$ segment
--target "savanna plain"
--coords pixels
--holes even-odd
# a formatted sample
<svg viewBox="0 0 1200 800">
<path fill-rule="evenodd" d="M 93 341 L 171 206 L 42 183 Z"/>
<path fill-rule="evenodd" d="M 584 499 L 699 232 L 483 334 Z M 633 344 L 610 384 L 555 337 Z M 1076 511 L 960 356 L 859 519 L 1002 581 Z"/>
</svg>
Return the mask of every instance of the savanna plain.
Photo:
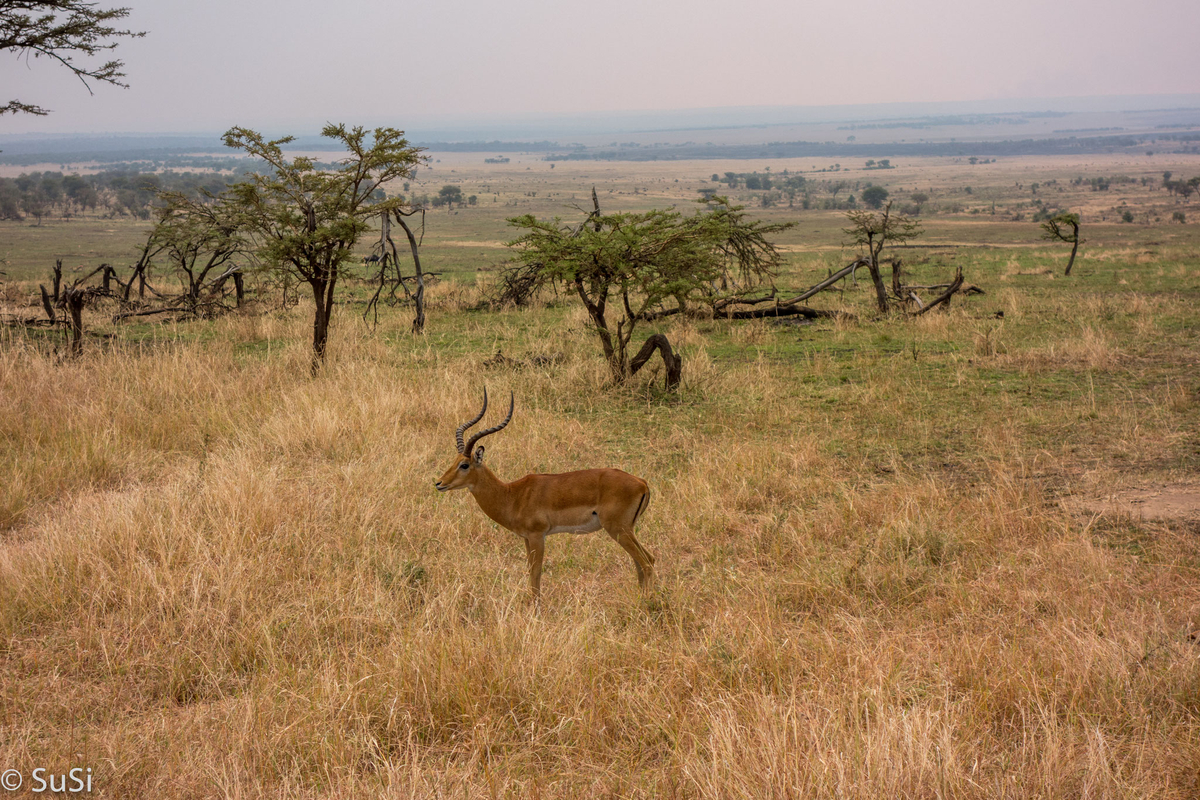
<svg viewBox="0 0 1200 800">
<path fill-rule="evenodd" d="M 892 170 L 796 161 L 547 162 L 528 156 L 486 165 L 481 154 L 435 154 L 421 185 L 458 184 L 476 203 L 428 213 L 421 260 L 432 273 L 426 333 L 410 334 L 411 308 L 382 306 L 377 327 L 365 324 L 366 271 L 341 294 L 325 367 L 310 375 L 311 300 L 281 309 L 268 292 L 247 308 L 211 320 L 111 322 L 111 310 L 88 308 L 83 355 L 70 358 L 61 332 L 7 326 L 0 333 L 0 770 L 92 768 L 95 795 L 110 797 L 1191 798 L 1200 796 L 1200 524 L 1194 505 L 1156 516 L 1121 498 L 1200 491 L 1200 208 L 1163 190 L 1162 172 L 1200 176 L 1200 156 L 1054 156 L 972 164 L 960 159 L 896 159 Z M 924 235 L 895 250 L 911 283 L 944 283 L 958 266 L 983 291 L 923 316 L 878 315 L 866 276 L 807 301 L 848 315 L 812 321 L 667 318 L 638 330 L 665 333 L 684 358 L 680 391 L 667 393 L 654 366 L 614 387 L 582 307 L 570 291 L 547 292 L 529 308 L 485 304 L 518 213 L 580 221 L 594 185 L 605 212 L 688 205 L 703 187 L 722 189 L 763 219 L 798 223 L 776 237 L 787 263 L 775 281 L 783 298 L 853 260 L 841 211 L 712 182 L 728 170 L 848 182 L 841 196 L 881 183 L 899 205 L 919 194 Z M 541 606 L 529 604 L 523 543 L 487 520 L 467 493 L 437 494 L 432 484 L 455 458 L 454 428 L 475 414 L 485 385 L 494 401 L 484 425 L 498 421 L 509 390 L 517 398 L 513 424 L 488 440 L 488 463 L 501 477 L 615 466 L 649 481 L 653 497 L 636 533 L 657 561 L 658 588 L 640 596 L 630 558 L 603 533 L 549 538 Z M 88 216 L 0 223 L 4 311 L 35 316 L 55 258 L 74 276 L 107 261 L 128 270 L 150 223 Z M 1042 240 L 1033 215 L 1046 205 L 1081 213 L 1084 242 L 1070 277 L 1062 275 L 1071 246 Z"/>
</svg>

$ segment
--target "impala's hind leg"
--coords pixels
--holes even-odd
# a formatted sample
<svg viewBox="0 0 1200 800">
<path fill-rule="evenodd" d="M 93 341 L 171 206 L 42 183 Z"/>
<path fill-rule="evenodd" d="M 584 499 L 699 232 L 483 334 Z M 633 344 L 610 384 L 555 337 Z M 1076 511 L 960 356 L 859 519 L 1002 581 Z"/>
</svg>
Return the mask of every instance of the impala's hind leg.
<svg viewBox="0 0 1200 800">
<path fill-rule="evenodd" d="M 653 589 L 654 581 L 654 573 L 653 569 L 654 559 L 652 555 L 644 549 L 633 533 L 632 527 L 614 527 L 610 529 L 606 529 L 610 536 L 628 552 L 634 562 L 640 587 L 643 592 L 647 592 Z"/>
</svg>

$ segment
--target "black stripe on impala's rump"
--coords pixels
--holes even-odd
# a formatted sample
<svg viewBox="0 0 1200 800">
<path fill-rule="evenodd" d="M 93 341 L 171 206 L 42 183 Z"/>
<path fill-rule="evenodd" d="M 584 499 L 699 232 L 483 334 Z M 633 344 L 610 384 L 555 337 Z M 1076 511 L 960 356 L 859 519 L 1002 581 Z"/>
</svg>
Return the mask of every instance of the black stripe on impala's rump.
<svg viewBox="0 0 1200 800">
<path fill-rule="evenodd" d="M 649 490 L 647 490 L 643 495 L 636 511 L 631 525 L 635 526 L 642 513 L 648 505 L 649 499 Z"/>
</svg>

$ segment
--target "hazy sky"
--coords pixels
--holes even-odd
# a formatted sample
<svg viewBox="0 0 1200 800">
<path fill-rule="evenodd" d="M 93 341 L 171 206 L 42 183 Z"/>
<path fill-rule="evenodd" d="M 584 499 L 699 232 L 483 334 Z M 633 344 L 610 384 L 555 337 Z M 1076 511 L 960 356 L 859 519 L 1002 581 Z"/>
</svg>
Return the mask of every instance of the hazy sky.
<svg viewBox="0 0 1200 800">
<path fill-rule="evenodd" d="M 1200 92 L 1200 0 L 873 0 L 806 2 L 775 0 L 601 0 L 597 2 L 445 0 L 101 0 L 101 6 L 130 5 L 130 27 L 149 31 L 145 39 L 122 42 L 117 52 L 126 63 L 130 90 L 96 84 L 93 97 L 65 70 L 44 59 L 0 58 L 0 102 L 17 99 L 53 109 L 51 117 L 0 116 L 0 132 L 221 131 L 235 124 L 276 132 L 309 133 L 326 120 L 369 125 L 392 124 L 418 134 L 421 125 L 528 114 L 565 114 L 624 110 L 996 99 L 1000 98 Z"/>
</svg>

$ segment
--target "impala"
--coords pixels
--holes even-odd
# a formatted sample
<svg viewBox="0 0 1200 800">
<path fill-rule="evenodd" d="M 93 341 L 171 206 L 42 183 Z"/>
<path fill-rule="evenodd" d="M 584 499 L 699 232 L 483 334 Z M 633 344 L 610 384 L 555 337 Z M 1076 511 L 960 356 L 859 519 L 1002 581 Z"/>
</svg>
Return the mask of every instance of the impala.
<svg viewBox="0 0 1200 800">
<path fill-rule="evenodd" d="M 474 418 L 458 427 L 455 435 L 459 457 L 434 486 L 441 492 L 464 488 L 470 491 L 485 514 L 500 525 L 514 532 L 526 542 L 530 587 L 535 600 L 539 595 L 545 536 L 562 532 L 584 534 L 603 529 L 632 556 L 642 592 L 652 588 L 654 559 L 634 537 L 634 526 L 649 502 L 649 487 L 643 480 L 617 469 L 591 469 L 558 474 L 531 474 L 510 483 L 500 480 L 484 463 L 484 446 L 476 446 L 481 439 L 503 429 L 512 419 L 516 399 L 511 396 L 509 414 L 500 424 L 477 432 L 464 444 L 464 432 L 482 419 L 487 409 L 487 393 L 485 388 L 482 408 Z"/>
</svg>

